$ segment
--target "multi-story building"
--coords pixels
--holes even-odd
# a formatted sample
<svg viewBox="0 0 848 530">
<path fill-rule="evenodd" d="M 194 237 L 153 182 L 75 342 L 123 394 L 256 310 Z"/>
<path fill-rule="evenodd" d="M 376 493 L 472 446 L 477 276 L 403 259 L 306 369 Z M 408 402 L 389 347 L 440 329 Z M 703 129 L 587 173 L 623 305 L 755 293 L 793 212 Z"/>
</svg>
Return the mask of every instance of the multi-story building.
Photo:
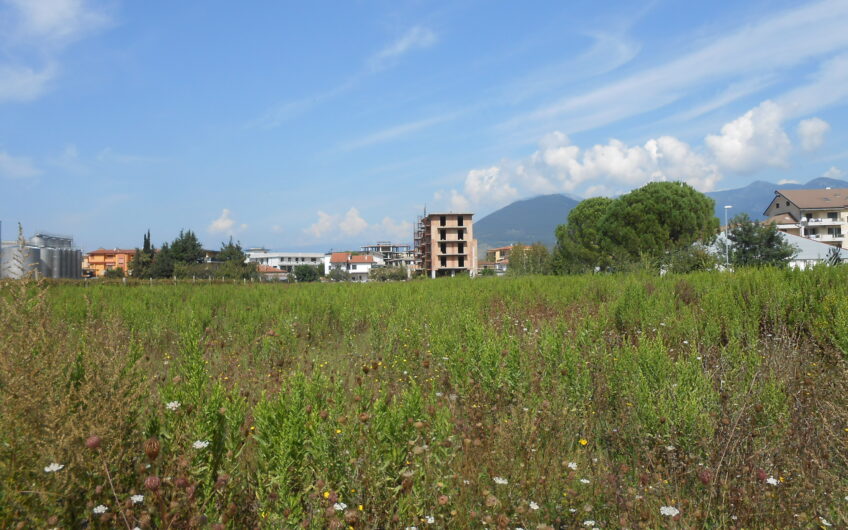
<svg viewBox="0 0 848 530">
<path fill-rule="evenodd" d="M 247 249 L 245 252 L 247 255 L 247 262 L 270 266 L 286 272 L 292 272 L 295 267 L 301 265 L 308 265 L 318 267 L 323 266 L 324 253 L 294 252 L 271 252 L 264 248 L 259 247 Z"/>
<path fill-rule="evenodd" d="M 125 275 L 127 274 L 130 264 L 136 253 L 136 249 L 106 249 L 100 248 L 87 254 L 83 260 L 82 269 L 92 276 L 99 277 L 104 276 L 107 270 L 121 268 Z"/>
<path fill-rule="evenodd" d="M 387 267 L 404 267 L 408 269 L 412 268 L 415 263 L 415 258 L 411 246 L 407 244 L 394 244 L 390 242 L 378 242 L 375 244 L 361 247 L 361 251 L 365 254 L 369 254 L 379 256 L 383 259 Z"/>
<path fill-rule="evenodd" d="M 848 230 L 848 188 L 825 188 L 818 189 L 777 190 L 773 199 L 763 214 L 769 217 L 766 222 L 776 223 L 778 230 L 794 235 L 808 238 L 842 248 L 848 248 L 846 237 Z"/>
<path fill-rule="evenodd" d="M 327 275 L 333 270 L 342 270 L 349 273 L 352 281 L 361 282 L 367 282 L 372 268 L 385 266 L 385 262 L 381 257 L 372 255 L 356 255 L 349 252 L 332 252 L 326 256 L 325 263 L 325 275 Z"/>
<path fill-rule="evenodd" d="M 465 213 L 436 213 L 426 215 L 419 220 L 415 236 L 416 245 L 415 256 L 418 262 L 418 266 L 424 273 L 433 278 L 441 276 L 453 276 L 459 273 L 467 273 L 473 276 L 477 273 L 477 243 L 473 236 L 473 214 Z"/>
</svg>

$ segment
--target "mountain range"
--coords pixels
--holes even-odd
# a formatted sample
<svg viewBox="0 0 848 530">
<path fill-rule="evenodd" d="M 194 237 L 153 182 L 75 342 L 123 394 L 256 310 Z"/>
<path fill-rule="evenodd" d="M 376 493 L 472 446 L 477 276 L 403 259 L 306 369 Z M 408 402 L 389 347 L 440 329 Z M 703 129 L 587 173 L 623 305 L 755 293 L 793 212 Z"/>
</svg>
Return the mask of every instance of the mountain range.
<svg viewBox="0 0 848 530">
<path fill-rule="evenodd" d="M 551 247 L 556 243 L 555 230 L 558 225 L 565 223 L 569 213 L 581 200 L 562 194 L 550 194 L 516 201 L 482 218 L 474 223 L 474 230 L 481 252 L 488 248 L 508 245 L 518 242 L 540 242 Z M 756 181 L 742 188 L 709 192 L 705 194 L 714 199 L 716 216 L 724 223 L 724 205 L 731 205 L 729 212 L 730 217 L 746 212 L 752 219 L 760 220 L 764 219 L 763 212 L 769 204 L 776 189 L 802 189 L 831 187 L 838 188 L 848 188 L 848 181 L 823 177 L 819 177 L 804 184 L 796 183 L 777 184 L 764 181 Z"/>
</svg>

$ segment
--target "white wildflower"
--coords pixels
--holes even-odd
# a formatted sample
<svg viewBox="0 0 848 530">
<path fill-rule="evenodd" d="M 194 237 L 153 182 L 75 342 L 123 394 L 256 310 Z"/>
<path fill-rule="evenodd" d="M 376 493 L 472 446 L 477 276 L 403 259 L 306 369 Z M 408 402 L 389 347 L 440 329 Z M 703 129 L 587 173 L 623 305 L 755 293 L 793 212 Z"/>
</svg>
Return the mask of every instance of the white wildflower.
<svg viewBox="0 0 848 530">
<path fill-rule="evenodd" d="M 413 526 L 409 527 L 405 527 L 405 530 L 418 530 L 417 527 Z"/>
<path fill-rule="evenodd" d="M 336 511 L 342 511 L 346 509 L 347 507 L 346 503 L 338 502 L 334 504 L 333 507 Z"/>
<path fill-rule="evenodd" d="M 820 516 L 819 518 L 822 525 L 827 527 L 831 527 L 832 525 L 828 520 Z"/>
<path fill-rule="evenodd" d="M 208 446 L 210 442 L 208 441 L 202 440 L 198 440 L 193 443 L 193 447 L 196 449 L 204 449 Z"/>
<path fill-rule="evenodd" d="M 583 522 L 583 525 L 589 527 L 594 527 L 596 523 L 594 520 L 587 520 Z"/>
<path fill-rule="evenodd" d="M 569 512 L 572 513 L 576 513 L 577 510 L 574 508 L 569 508 Z"/>
<path fill-rule="evenodd" d="M 493 477 L 493 481 L 497 484 L 500 485 L 504 485 L 508 484 L 508 480 L 504 478 L 500 477 Z"/>
<path fill-rule="evenodd" d="M 132 495 L 130 498 L 133 504 L 137 504 L 145 502 L 144 501 L 144 496 L 139 494 L 135 495 Z"/>
<path fill-rule="evenodd" d="M 667 516 L 670 517 L 674 517 L 678 515 L 680 513 L 678 509 L 672 506 L 662 506 L 661 508 L 660 506 L 660 511 L 661 515 Z"/>
<path fill-rule="evenodd" d="M 670 452 L 675 450 L 675 447 L 671 445 L 669 445 L 665 447 L 666 450 Z"/>
<path fill-rule="evenodd" d="M 769 485 L 776 486 L 779 484 L 778 480 L 776 479 L 772 476 L 770 476 L 770 477 L 766 479 L 766 481 Z"/>
<path fill-rule="evenodd" d="M 580 482 L 584 484 L 589 484 L 590 482 L 590 480 L 585 478 L 581 478 L 583 479 L 580 479 Z"/>
<path fill-rule="evenodd" d="M 539 509 L 539 505 L 536 503 L 532 501 L 530 501 L 529 504 L 530 509 L 534 510 L 538 510 Z"/>
<path fill-rule="evenodd" d="M 171 401 L 166 404 L 166 408 L 171 411 L 176 411 L 181 405 L 182 404 L 178 401 Z"/>
<path fill-rule="evenodd" d="M 435 519 L 434 516 L 430 515 L 425 516 L 425 520 L 427 524 L 433 524 L 435 523 Z"/>
<path fill-rule="evenodd" d="M 568 468 L 572 470 L 577 470 L 577 466 L 578 467 L 576 462 L 569 462 L 567 465 Z"/>
<path fill-rule="evenodd" d="M 97 506 L 93 509 L 93 513 L 97 514 L 101 514 L 105 513 L 108 509 L 109 508 L 102 504 Z"/>
<path fill-rule="evenodd" d="M 47 466 L 43 470 L 47 473 L 56 472 L 64 468 L 64 464 L 52 463 Z"/>
</svg>

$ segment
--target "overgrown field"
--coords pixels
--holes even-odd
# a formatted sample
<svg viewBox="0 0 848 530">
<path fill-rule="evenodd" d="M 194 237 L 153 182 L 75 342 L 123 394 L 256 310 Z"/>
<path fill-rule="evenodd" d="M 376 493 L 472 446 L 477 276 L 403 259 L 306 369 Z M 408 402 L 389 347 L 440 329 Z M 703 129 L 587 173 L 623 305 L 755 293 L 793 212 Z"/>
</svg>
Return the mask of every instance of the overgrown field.
<svg viewBox="0 0 848 530">
<path fill-rule="evenodd" d="M 125 528 L 480 528 L 764 528 L 848 526 L 848 268 L 800 272 L 768 270 L 658 277 L 643 275 L 451 279 L 390 284 L 230 285 L 4 283 L 0 290 L 0 527 Z"/>
</svg>

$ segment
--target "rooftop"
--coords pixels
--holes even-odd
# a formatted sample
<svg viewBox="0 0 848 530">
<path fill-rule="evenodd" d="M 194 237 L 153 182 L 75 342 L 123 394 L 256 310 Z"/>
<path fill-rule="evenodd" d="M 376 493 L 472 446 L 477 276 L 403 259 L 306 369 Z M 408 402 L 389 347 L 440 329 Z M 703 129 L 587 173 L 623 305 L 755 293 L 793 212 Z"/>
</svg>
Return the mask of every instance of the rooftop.
<svg viewBox="0 0 848 530">
<path fill-rule="evenodd" d="M 848 188 L 825 188 L 823 189 L 813 189 L 777 190 L 777 193 L 784 196 L 797 206 L 804 209 L 848 208 Z"/>
</svg>

